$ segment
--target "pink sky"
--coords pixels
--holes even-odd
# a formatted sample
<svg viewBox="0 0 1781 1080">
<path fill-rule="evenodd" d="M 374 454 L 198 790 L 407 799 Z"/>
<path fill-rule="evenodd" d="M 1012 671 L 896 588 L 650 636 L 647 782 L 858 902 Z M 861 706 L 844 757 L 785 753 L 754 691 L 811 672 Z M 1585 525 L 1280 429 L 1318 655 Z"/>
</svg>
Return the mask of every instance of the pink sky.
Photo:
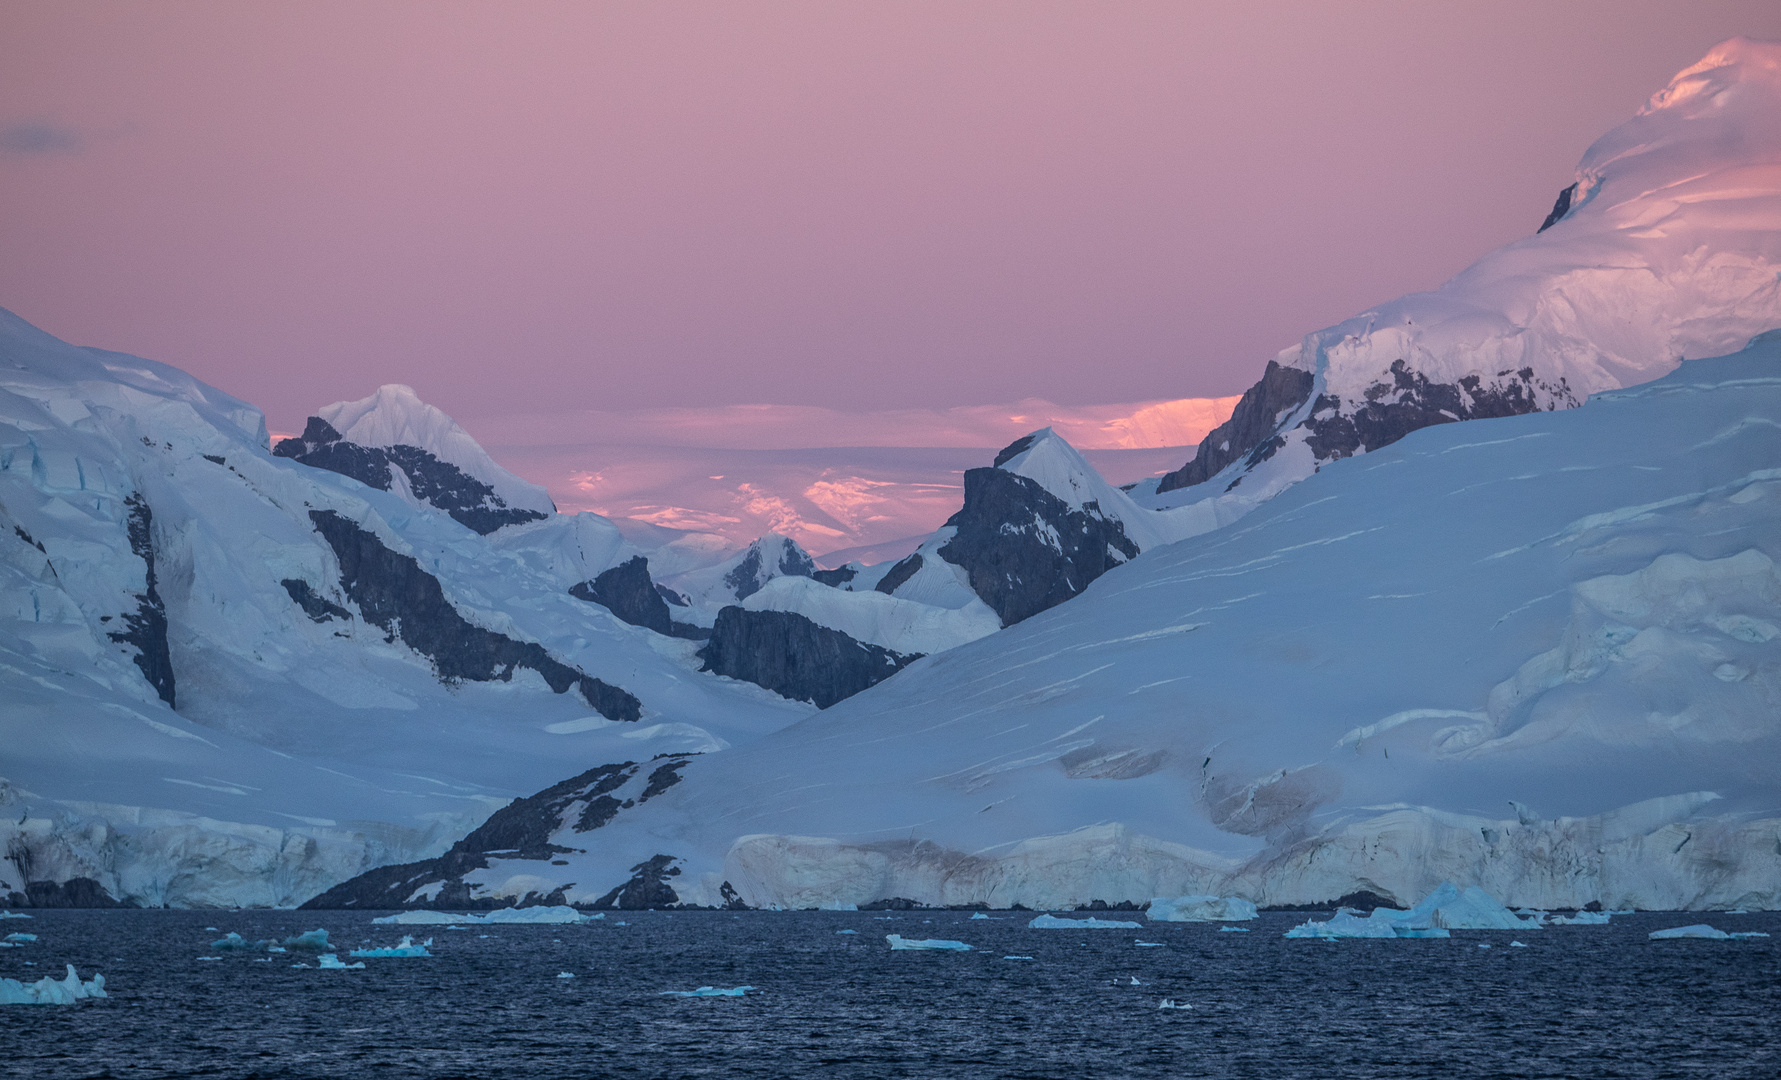
<svg viewBox="0 0 1781 1080">
<path fill-rule="evenodd" d="M 1723 37 L 1781 37 L 1781 5 L 1772 1 L 1447 4 L 927 3 L 90 3 L 0 3 L 0 303 L 63 338 L 169 361 L 265 408 L 274 427 L 293 428 L 315 407 L 403 381 L 466 424 L 526 413 L 569 426 L 583 413 L 767 403 L 860 410 L 928 409 L 1039 397 L 1068 406 L 1240 393 L 1278 348 L 1372 304 L 1437 283 L 1483 253 L 1536 227 L 1587 145 Z"/>
</svg>

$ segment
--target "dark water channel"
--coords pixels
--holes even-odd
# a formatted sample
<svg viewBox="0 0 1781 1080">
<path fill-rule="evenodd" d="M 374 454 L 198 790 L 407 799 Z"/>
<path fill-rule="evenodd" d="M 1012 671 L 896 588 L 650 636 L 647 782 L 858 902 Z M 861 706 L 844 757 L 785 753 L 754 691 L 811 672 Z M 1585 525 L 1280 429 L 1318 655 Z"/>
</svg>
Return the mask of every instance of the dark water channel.
<svg viewBox="0 0 1781 1080">
<path fill-rule="evenodd" d="M 30 981 L 74 963 L 84 978 L 103 971 L 111 998 L 68 1006 L 0 1006 L 0 1076 L 68 1080 L 85 1077 L 1317 1077 L 1634 1077 L 1773 1078 L 1781 1076 L 1781 914 L 1617 916 L 1611 926 L 1553 928 L 1527 933 L 1457 932 L 1451 940 L 1347 941 L 1283 940 L 1280 933 L 1305 915 L 1264 914 L 1249 933 L 1220 933 L 1216 924 L 1148 924 L 1139 930 L 1029 930 L 1019 912 L 973 921 L 968 913 L 622 913 L 585 926 L 373 927 L 368 913 L 38 911 L 34 919 L 0 922 L 0 932 L 35 932 L 38 942 L 0 952 L 0 975 Z M 344 948 L 393 943 L 405 932 L 434 937 L 435 959 L 371 959 L 363 972 L 292 968 L 297 956 L 229 955 L 207 962 L 210 941 L 233 929 L 249 939 L 280 937 L 321 926 Z M 1704 921 L 1726 930 L 1768 930 L 1769 940 L 1647 942 L 1648 930 Z M 883 935 L 963 939 L 973 953 L 890 951 Z M 678 999 L 661 991 L 747 984 L 758 989 L 742 998 Z M 1193 1008 L 1159 1010 L 1165 997 Z"/>
</svg>

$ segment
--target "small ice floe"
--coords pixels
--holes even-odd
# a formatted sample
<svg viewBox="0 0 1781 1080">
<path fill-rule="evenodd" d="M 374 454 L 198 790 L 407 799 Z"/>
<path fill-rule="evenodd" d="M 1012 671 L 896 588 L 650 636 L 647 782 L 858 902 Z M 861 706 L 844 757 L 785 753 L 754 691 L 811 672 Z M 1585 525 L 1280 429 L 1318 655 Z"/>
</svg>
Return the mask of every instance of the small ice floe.
<svg viewBox="0 0 1781 1080">
<path fill-rule="evenodd" d="M 1194 1007 L 1189 1003 L 1177 1003 L 1172 999 L 1165 998 L 1160 1001 L 1158 1009 L 1167 1009 L 1190 1010 Z"/>
<path fill-rule="evenodd" d="M 1687 926 L 1665 929 L 1651 932 L 1648 937 L 1654 940 L 1692 939 L 1721 940 L 1746 939 L 1770 936 L 1760 932 L 1740 932 L 1728 933 L 1717 929 L 1707 924 L 1693 924 Z"/>
<path fill-rule="evenodd" d="M 1127 985 L 1138 986 L 1145 985 L 1133 975 Z"/>
<path fill-rule="evenodd" d="M 1144 941 L 1142 940 L 1135 940 L 1133 944 L 1137 947 L 1164 947 L 1165 943 Z"/>
<path fill-rule="evenodd" d="M 223 938 L 212 941 L 209 946 L 213 951 L 224 952 L 267 951 L 286 951 L 271 940 L 249 941 L 236 932 L 231 931 Z"/>
<path fill-rule="evenodd" d="M 888 934 L 886 939 L 891 949 L 896 951 L 915 950 L 971 951 L 972 946 L 955 940 L 933 939 L 906 939 L 896 934 Z"/>
<path fill-rule="evenodd" d="M 1250 932 L 1251 928 L 1225 925 L 1219 927 L 1219 932 Z"/>
<path fill-rule="evenodd" d="M 1489 949 L 1491 946 L 1487 943 L 1480 943 L 1477 947 L 1481 949 Z"/>
<path fill-rule="evenodd" d="M 313 966 L 307 963 L 299 961 L 290 965 L 294 969 L 309 969 Z"/>
<path fill-rule="evenodd" d="M 20 933 L 16 932 L 7 934 L 4 939 L 5 942 L 18 944 L 38 941 L 37 935 L 28 933 Z"/>
<path fill-rule="evenodd" d="M 31 919 L 33 916 L 21 913 L 14 913 L 9 910 L 0 909 L 0 920 L 11 919 Z"/>
<path fill-rule="evenodd" d="M 688 991 L 662 991 L 659 996 L 675 996 L 684 998 L 729 997 L 743 997 L 748 991 L 756 989 L 751 986 L 740 986 L 728 989 L 711 986 L 702 986 L 694 990 Z"/>
<path fill-rule="evenodd" d="M 1596 912 L 1579 910 L 1571 916 L 1551 916 L 1546 921 L 1551 925 L 1609 925 L 1612 912 L 1602 911 Z"/>
<path fill-rule="evenodd" d="M 844 929 L 834 932 L 838 935 L 857 935 L 859 931 L 851 929 Z"/>
<path fill-rule="evenodd" d="M 1517 948 L 1527 948 L 1527 945 L 1518 941 L 1511 941 L 1508 947 Z"/>
<path fill-rule="evenodd" d="M 343 963 L 335 953 L 323 953 L 318 958 L 317 969 L 347 970 L 352 969 L 364 969 L 366 966 L 363 961 L 351 964 Z"/>
<path fill-rule="evenodd" d="M 208 926 L 203 929 L 208 932 L 215 932 L 219 929 L 213 926 Z"/>
<path fill-rule="evenodd" d="M 223 957 L 217 956 L 199 956 L 195 958 L 198 961 L 221 961 Z"/>
<path fill-rule="evenodd" d="M 333 947 L 328 940 L 328 931 L 324 929 L 318 929 L 287 937 L 282 944 L 286 948 L 320 953 L 330 951 Z"/>
<path fill-rule="evenodd" d="M 430 910 L 408 911 L 371 920 L 374 924 L 401 925 L 529 925 L 577 924 L 604 919 L 604 913 L 585 914 L 572 907 L 558 905 L 498 909 L 483 915 L 439 912 Z"/>
<path fill-rule="evenodd" d="M 1254 902 L 1238 897 L 1220 897 L 1213 895 L 1189 895 L 1175 898 L 1158 897 L 1151 900 L 1145 916 L 1151 921 L 1205 922 L 1242 921 L 1258 918 L 1258 912 Z"/>
<path fill-rule="evenodd" d="M 1479 887 L 1468 887 L 1462 891 L 1449 882 L 1444 882 L 1414 907 L 1406 911 L 1381 907 L 1364 917 L 1354 909 L 1342 908 L 1329 920 L 1323 922 L 1309 921 L 1287 931 L 1285 936 L 1293 938 L 1447 938 L 1451 929 L 1499 930 L 1515 929 L 1530 930 L 1542 928 L 1539 920 L 1519 918 Z"/>
<path fill-rule="evenodd" d="M 1140 923 L 1129 921 L 1096 919 L 1092 917 L 1080 919 L 1061 918 L 1048 914 L 1042 914 L 1029 921 L 1028 928 L 1077 930 L 1086 929 L 1134 929 L 1142 927 Z"/>
<path fill-rule="evenodd" d="M 971 920 L 989 920 L 991 917 L 981 912 L 971 914 Z"/>
<path fill-rule="evenodd" d="M 576 975 L 572 972 L 563 971 L 557 974 L 556 978 L 561 979 L 571 979 L 576 978 Z"/>
<path fill-rule="evenodd" d="M 427 950 L 434 940 L 430 937 L 422 944 L 416 945 L 410 935 L 404 935 L 399 944 L 394 946 L 350 950 L 350 955 L 359 958 L 430 958 L 434 955 Z"/>
<path fill-rule="evenodd" d="M 1004 960 L 1011 960 L 1030 961 L 1034 959 L 1034 958 L 1030 956 L 1008 955 L 1003 957 Z"/>
<path fill-rule="evenodd" d="M 73 965 L 68 964 L 65 978 L 57 980 L 47 976 L 33 983 L 24 983 L 8 978 L 0 978 L 0 1004 L 72 1004 L 80 1000 L 106 997 L 103 974 L 96 974 L 92 980 L 82 982 Z"/>
</svg>

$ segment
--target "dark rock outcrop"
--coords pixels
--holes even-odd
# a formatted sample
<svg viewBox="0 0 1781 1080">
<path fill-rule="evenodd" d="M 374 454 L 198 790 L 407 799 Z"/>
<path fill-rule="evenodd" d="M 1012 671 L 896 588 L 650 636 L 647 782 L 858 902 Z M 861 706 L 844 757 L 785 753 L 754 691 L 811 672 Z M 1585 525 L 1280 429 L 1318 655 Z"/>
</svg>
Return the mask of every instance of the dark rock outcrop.
<svg viewBox="0 0 1781 1080">
<path fill-rule="evenodd" d="M 648 573 L 647 558 L 636 556 L 627 561 L 604 571 L 590 581 L 579 583 L 568 590 L 577 598 L 604 606 L 624 622 L 656 631 L 665 635 L 671 633 L 672 623 L 667 603 L 655 587 Z"/>
<path fill-rule="evenodd" d="M 509 507 L 493 488 L 422 448 L 404 444 L 387 447 L 367 447 L 345 440 L 336 429 L 319 417 L 309 417 L 302 437 L 281 440 L 274 448 L 273 454 L 344 475 L 380 490 L 390 490 L 393 482 L 391 467 L 401 470 L 414 497 L 443 511 L 462 524 L 485 535 L 507 525 L 542 519 L 549 516 L 539 511 Z"/>
<path fill-rule="evenodd" d="M 919 571 L 924 563 L 923 556 L 919 552 L 911 554 L 893 566 L 879 581 L 874 587 L 876 591 L 892 596 L 896 589 L 905 583 Z"/>
<path fill-rule="evenodd" d="M 290 596 L 292 600 L 300 606 L 312 621 L 319 623 L 338 618 L 344 621 L 351 621 L 351 614 L 346 608 L 332 602 L 315 592 L 308 582 L 300 579 L 282 579 L 280 583 Z"/>
<path fill-rule="evenodd" d="M 1004 628 L 1078 595 L 1098 576 L 1140 553 L 1118 520 L 1102 516 L 1096 502 L 1073 508 L 1034 480 L 991 466 L 966 471 L 964 505 L 946 524 L 957 532 L 936 554 L 967 571 L 971 588 L 1000 616 Z"/>
<path fill-rule="evenodd" d="M 135 646 L 137 652 L 134 661 L 162 700 L 171 708 L 175 707 L 175 680 L 167 640 L 168 625 L 164 603 L 158 592 L 152 529 L 152 512 L 146 500 L 138 493 L 133 493 L 124 500 L 129 512 L 127 532 L 132 552 L 145 562 L 145 593 L 135 594 L 137 609 L 120 614 L 126 630 L 107 632 L 111 641 Z"/>
<path fill-rule="evenodd" d="M 1364 392 L 1366 403 L 1345 412 L 1342 401 L 1330 395 L 1320 396 L 1304 426 L 1309 430 L 1306 443 L 1320 462 L 1382 448 L 1423 427 L 1466 420 L 1508 417 L 1541 410 L 1534 393 L 1540 389 L 1556 400 L 1575 401 L 1563 379 L 1555 386 L 1536 379 L 1532 368 L 1498 372 L 1495 381 L 1486 386 L 1478 375 L 1466 376 L 1456 384 L 1431 383 L 1421 372 L 1410 371 L 1400 358 L 1390 368 L 1391 381 L 1375 383 Z"/>
<path fill-rule="evenodd" d="M 573 883 L 522 898 L 475 896 L 463 877 L 473 871 L 488 868 L 490 858 L 548 861 L 579 850 L 551 842 L 567 829 L 574 834 L 590 832 L 606 825 L 621 811 L 644 803 L 679 782 L 679 771 L 693 755 L 673 753 L 644 764 L 629 762 L 599 766 L 528 797 L 514 800 L 436 859 L 374 868 L 301 904 L 303 909 L 388 909 L 402 907 L 444 910 L 490 910 L 502 907 L 565 903 L 564 893 Z M 616 797 L 639 777 L 652 765 L 641 791 L 629 798 Z M 634 877 L 601 900 L 615 899 L 639 879 Z M 414 896 L 419 890 L 431 890 L 431 899 Z M 647 881 L 637 887 L 648 891 Z"/>
<path fill-rule="evenodd" d="M 813 702 L 824 709 L 879 682 L 919 658 L 858 641 L 843 632 L 820 625 L 797 613 L 748 610 L 731 605 L 720 610 L 709 643 L 697 654 L 704 662 L 703 670 L 754 683 L 788 698 Z"/>
<path fill-rule="evenodd" d="M 310 511 L 309 517 L 333 550 L 340 565 L 342 590 L 357 606 L 364 619 L 432 661 L 442 681 L 510 681 L 516 667 L 537 671 L 556 694 L 576 686 L 588 703 L 610 720 L 639 720 L 642 706 L 636 697 L 550 657 L 540 644 L 515 640 L 468 622 L 446 599 L 437 579 L 421 570 L 416 559 L 391 551 L 373 534 L 332 510 Z"/>
<path fill-rule="evenodd" d="M 1161 477 L 1157 491 L 1162 493 L 1203 483 L 1246 455 L 1251 455 L 1274 439 L 1285 414 L 1304 404 L 1310 394 L 1314 380 L 1311 373 L 1270 361 L 1261 379 L 1243 394 L 1230 419 L 1216 428 L 1199 444 L 1194 458 L 1181 468 Z M 1272 454 L 1268 451 L 1257 463 Z"/>
<path fill-rule="evenodd" d="M 1552 210 L 1544 220 L 1536 232 L 1543 232 L 1559 222 L 1569 213 L 1578 190 L 1578 184 L 1574 182 L 1561 191 Z"/>
<path fill-rule="evenodd" d="M 624 884 L 615 888 L 590 906 L 596 909 L 643 910 L 679 907 L 680 899 L 667 880 L 681 874 L 680 860 L 672 856 L 657 854 L 650 859 L 631 868 L 633 876 Z"/>
<path fill-rule="evenodd" d="M 60 909 L 121 908 L 135 906 L 120 902 L 110 895 L 98 881 L 85 877 L 76 877 L 62 882 L 43 880 L 27 882 L 24 893 L 9 890 L 4 893 L 3 906 L 7 907 Z"/>
<path fill-rule="evenodd" d="M 767 541 L 774 538 L 770 536 L 753 542 L 745 555 L 724 577 L 724 583 L 739 602 L 756 592 L 773 576 L 792 576 L 813 577 L 816 571 L 815 564 L 795 542 L 783 538 L 777 556 L 777 573 L 764 573 L 769 556 L 764 553 Z"/>
<path fill-rule="evenodd" d="M 852 581 L 857 575 L 857 569 L 849 564 L 829 570 L 814 570 L 810 576 L 815 580 L 822 584 L 838 588 Z"/>
</svg>

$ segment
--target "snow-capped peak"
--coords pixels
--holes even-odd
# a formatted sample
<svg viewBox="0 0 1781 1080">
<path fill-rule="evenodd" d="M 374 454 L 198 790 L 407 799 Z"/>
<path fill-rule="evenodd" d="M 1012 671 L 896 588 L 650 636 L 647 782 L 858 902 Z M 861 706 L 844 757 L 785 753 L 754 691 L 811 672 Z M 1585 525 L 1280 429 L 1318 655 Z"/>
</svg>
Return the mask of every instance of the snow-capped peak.
<svg viewBox="0 0 1781 1080">
<path fill-rule="evenodd" d="M 1002 450 L 995 459 L 993 466 L 1033 481 L 1076 511 L 1094 504 L 1101 517 L 1123 523 L 1126 534 L 1142 551 L 1185 535 L 1174 519 L 1139 506 L 1123 491 L 1106 481 L 1078 450 L 1049 426 L 1030 433 Z"/>
<path fill-rule="evenodd" d="M 555 505 L 543 487 L 524 481 L 496 463 L 479 444 L 445 412 L 422 401 L 412 388 L 399 384 L 385 384 L 363 400 L 338 402 L 319 409 L 317 415 L 349 442 L 370 447 L 412 446 L 426 451 L 492 488 L 508 508 L 554 514 Z"/>
</svg>

